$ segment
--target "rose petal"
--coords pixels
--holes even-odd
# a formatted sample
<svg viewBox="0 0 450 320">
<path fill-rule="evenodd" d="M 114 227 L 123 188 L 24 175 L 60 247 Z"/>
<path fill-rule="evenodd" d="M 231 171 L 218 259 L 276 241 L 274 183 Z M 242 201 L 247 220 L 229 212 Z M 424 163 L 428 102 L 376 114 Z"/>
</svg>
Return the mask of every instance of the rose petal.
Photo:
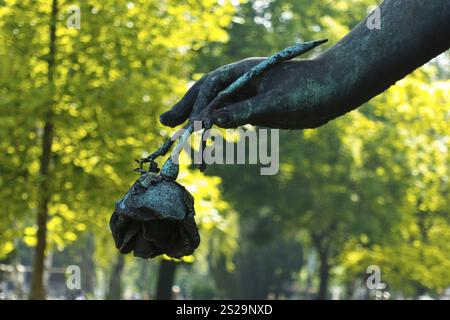
<svg viewBox="0 0 450 320">
<path fill-rule="evenodd" d="M 123 226 L 123 224 L 119 223 L 119 219 L 120 219 L 119 215 L 115 212 L 114 212 L 110 220 L 110 228 L 112 232 L 113 238 L 115 242 L 116 248 L 120 248 L 122 245 L 126 230 Z"/>
<path fill-rule="evenodd" d="M 126 216 L 132 219 L 143 222 L 155 219 L 155 218 L 177 220 L 182 221 L 186 215 L 186 209 L 184 201 L 184 188 L 176 182 L 163 180 L 158 183 L 152 185 L 148 188 L 143 190 L 143 192 L 133 194 L 126 203 L 127 209 Z"/>
<path fill-rule="evenodd" d="M 125 234 L 123 242 L 119 249 L 120 252 L 125 254 L 130 252 L 133 250 L 136 236 L 142 227 L 137 223 L 138 222 L 132 221 L 127 228 Z"/>
<path fill-rule="evenodd" d="M 152 241 L 159 247 L 165 249 L 172 246 L 177 243 L 179 236 L 179 223 L 167 220 L 157 220 L 149 222 L 143 223 L 143 236 L 147 241 Z"/>
<path fill-rule="evenodd" d="M 178 258 L 192 254 L 201 241 L 194 218 L 195 213 L 193 197 L 184 187 L 176 182 L 162 179 L 159 181 L 155 180 L 145 188 L 137 181 L 130 189 L 121 201 L 116 202 L 115 211 L 110 221 L 110 227 L 117 247 L 121 253 L 128 253 L 134 250 L 134 255 L 143 258 L 151 258 L 166 253 L 169 257 Z"/>
<path fill-rule="evenodd" d="M 189 241 L 191 246 L 194 250 L 199 246 L 200 242 L 200 237 L 195 221 L 193 217 L 187 217 L 182 225 L 183 229 L 182 228 L 182 232 Z"/>
<path fill-rule="evenodd" d="M 147 241 L 143 236 L 141 232 L 136 238 L 134 250 L 134 256 L 144 258 L 151 258 L 155 257 L 164 253 L 162 249 L 157 247 L 151 241 Z"/>
</svg>

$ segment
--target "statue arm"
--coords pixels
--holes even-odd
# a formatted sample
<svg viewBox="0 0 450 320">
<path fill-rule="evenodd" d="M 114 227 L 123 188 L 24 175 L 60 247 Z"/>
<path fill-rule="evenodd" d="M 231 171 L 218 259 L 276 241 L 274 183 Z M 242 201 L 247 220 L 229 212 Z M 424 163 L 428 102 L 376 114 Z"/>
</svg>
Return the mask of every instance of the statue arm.
<svg viewBox="0 0 450 320">
<path fill-rule="evenodd" d="M 222 127 L 234 127 L 249 123 L 255 125 L 292 129 L 315 128 L 358 107 L 365 102 L 389 88 L 390 86 L 450 47 L 450 2 L 446 0 L 386 0 L 379 6 L 381 22 L 380 29 L 369 28 L 367 22 L 371 15 L 365 18 L 349 33 L 337 43 L 315 59 L 289 61 L 276 66 L 261 76 L 250 85 L 244 88 L 239 96 L 220 107 L 212 115 L 212 121 Z M 262 58 L 250 58 L 220 68 L 206 75 L 190 89 L 183 99 L 170 110 L 161 116 L 161 122 L 166 125 L 175 126 L 198 113 L 226 86 L 262 60 Z"/>
</svg>

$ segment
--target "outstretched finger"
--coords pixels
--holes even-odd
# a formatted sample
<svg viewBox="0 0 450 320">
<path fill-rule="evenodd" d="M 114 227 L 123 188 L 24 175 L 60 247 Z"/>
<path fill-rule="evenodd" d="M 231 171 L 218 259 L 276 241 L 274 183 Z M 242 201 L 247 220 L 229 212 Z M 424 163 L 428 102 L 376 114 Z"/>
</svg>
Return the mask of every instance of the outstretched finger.
<svg viewBox="0 0 450 320">
<path fill-rule="evenodd" d="M 250 69 L 261 61 L 261 58 L 253 58 L 249 59 L 246 59 L 239 62 L 223 66 L 210 74 L 201 88 L 193 107 L 192 114 L 191 114 L 194 118 L 201 113 L 216 96 L 229 85 Z"/>
<path fill-rule="evenodd" d="M 160 122 L 164 125 L 174 127 L 186 121 L 189 117 L 191 113 L 199 92 L 207 76 L 206 74 L 192 86 L 187 92 L 182 99 L 169 110 L 160 115 Z"/>
</svg>

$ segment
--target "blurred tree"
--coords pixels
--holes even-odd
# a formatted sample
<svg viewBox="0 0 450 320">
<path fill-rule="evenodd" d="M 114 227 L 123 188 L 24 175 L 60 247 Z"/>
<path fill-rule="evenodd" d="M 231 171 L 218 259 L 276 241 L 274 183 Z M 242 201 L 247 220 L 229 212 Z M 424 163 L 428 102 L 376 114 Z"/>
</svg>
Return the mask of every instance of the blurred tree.
<svg viewBox="0 0 450 320">
<path fill-rule="evenodd" d="M 117 258 L 115 263 L 113 266 L 109 281 L 109 286 L 107 295 L 105 299 L 114 300 L 120 300 L 123 294 L 122 275 L 124 270 L 125 260 L 124 254 L 116 253 Z"/>
<path fill-rule="evenodd" d="M 362 243 L 358 241 L 351 241 L 341 256 L 343 265 L 347 268 L 348 278 L 365 273 L 365 266 L 372 264 L 380 266 L 384 282 L 388 283 L 391 291 L 417 297 L 425 293 L 440 294 L 450 285 L 450 274 L 449 270 L 450 256 L 448 248 L 449 220 L 449 146 L 450 129 L 446 104 L 449 98 L 449 81 L 436 81 L 429 85 L 434 74 L 432 67 L 427 73 L 418 72 L 400 82 L 389 95 L 377 98 L 369 105 L 373 116 L 390 119 L 369 137 L 359 137 L 365 145 L 376 136 L 385 136 L 387 132 L 396 132 L 398 137 L 390 143 L 397 145 L 398 151 L 388 157 L 403 156 L 404 160 L 401 166 L 393 167 L 395 176 L 401 174 L 404 188 L 397 201 L 403 200 L 403 205 L 399 209 L 403 217 L 401 223 L 383 231 L 383 237 L 379 243 Z M 385 142 L 377 144 L 378 152 L 382 153 Z M 394 111 L 389 105 L 399 105 Z M 377 201 L 383 202 L 385 198 L 378 198 Z M 377 171 L 381 176 L 387 172 Z M 393 179 L 388 173 L 386 178 Z"/>
<path fill-rule="evenodd" d="M 423 68 L 421 72 L 414 73 L 405 80 L 416 84 L 408 89 L 396 86 L 358 110 L 317 130 L 299 133 L 285 132 L 281 135 L 280 162 L 280 173 L 274 177 L 259 177 L 257 171 L 245 166 L 213 167 L 210 172 L 219 173 L 223 179 L 224 195 L 241 214 L 240 223 L 247 224 L 254 219 L 262 222 L 261 211 L 267 212 L 285 223 L 284 232 L 291 235 L 298 229 L 305 243 L 314 248 L 320 261 L 318 299 L 328 298 L 329 278 L 333 268 L 342 264 L 341 254 L 349 244 L 379 249 L 380 258 L 392 261 L 389 247 L 379 246 L 388 244 L 401 251 L 406 240 L 394 241 L 399 228 L 405 228 L 412 214 L 423 201 L 441 202 L 448 196 L 443 190 L 448 187 L 448 175 L 442 166 L 448 156 L 448 147 L 443 144 L 449 137 L 448 113 L 439 106 L 447 106 L 439 88 L 448 88 L 448 83 L 435 83 L 425 90 L 419 90 L 437 76 L 428 68 Z M 230 41 L 226 44 L 210 44 L 200 50 L 199 69 L 206 72 L 225 64 L 251 56 L 266 56 L 295 42 L 329 37 L 332 43 L 339 39 L 367 14 L 371 1 L 275 1 L 249 1 L 239 7 L 230 30 Z M 400 116 L 402 108 L 415 109 L 422 99 L 428 100 L 438 91 L 438 101 L 423 110 L 428 119 L 419 114 L 413 118 L 417 121 L 415 134 L 406 118 Z M 433 129 L 419 133 L 424 137 L 416 142 L 421 148 L 409 149 L 414 137 L 405 137 L 405 131 L 414 136 L 430 121 L 441 130 L 438 135 Z M 437 170 L 434 176 L 442 190 L 423 182 L 424 177 L 413 173 L 425 166 L 429 172 Z M 442 228 L 442 219 L 422 213 L 420 221 L 422 230 L 437 223 Z M 351 264 L 358 270 L 348 277 L 360 277 L 368 265 L 360 259 Z M 441 152 L 440 166 L 433 162 L 432 155 Z M 239 254 L 240 259 L 246 259 L 248 255 L 241 246 Z M 404 263 L 409 263 L 410 256 L 396 255 Z M 440 259 L 441 265 L 450 258 L 442 252 Z M 411 189 L 411 185 L 422 185 L 422 191 Z M 429 246 L 436 252 L 441 252 L 438 244 Z M 429 144 L 436 145 L 436 151 L 424 146 Z M 404 196 L 408 195 L 415 200 L 412 204 Z M 253 241 L 241 234 L 242 241 Z M 413 265 L 419 268 L 422 262 L 416 261 Z M 448 279 L 450 275 L 442 273 L 442 279 Z M 417 201 L 416 192 L 424 195 Z M 236 175 L 240 177 L 239 184 L 235 183 Z M 241 228 L 241 232 L 247 232 L 247 228 Z M 420 160 L 413 160 L 420 154 Z M 445 74 L 441 69 L 438 75 Z M 270 229 L 272 224 L 266 220 Z"/>
<path fill-rule="evenodd" d="M 161 260 L 160 267 L 158 277 L 158 282 L 156 290 L 156 294 L 155 298 L 158 300 L 172 300 L 172 290 L 174 278 L 175 276 L 176 262 L 171 260 Z"/>
<path fill-rule="evenodd" d="M 330 40 L 328 45 L 335 43 L 340 39 L 367 15 L 368 9 L 375 3 L 370 0 L 299 0 L 295 1 L 283 0 L 248 0 L 239 5 L 229 30 L 230 41 L 224 43 L 209 43 L 199 49 L 200 57 L 197 61 L 197 71 L 208 72 L 219 67 L 224 64 L 234 62 L 248 57 L 259 56 L 268 56 L 281 49 L 289 46 L 297 42 L 326 38 Z M 328 44 L 319 47 L 324 49 Z"/>
<path fill-rule="evenodd" d="M 13 239 L 25 233 L 24 242 L 36 246 L 32 298 L 44 298 L 43 277 L 45 252 L 49 244 L 59 249 L 77 238 L 77 234 L 88 227 L 105 231 L 112 204 L 136 177 L 130 170 L 130 154 L 137 158 L 163 140 L 156 137 L 166 132 L 154 122 L 163 106 L 168 106 L 186 90 L 185 75 L 191 70 L 189 62 L 195 49 L 210 41 L 225 41 L 227 36 L 223 28 L 229 24 L 234 7 L 226 0 L 219 4 L 209 1 L 189 1 L 183 4 L 178 1 L 168 1 L 163 4 L 157 1 L 84 1 L 74 10 L 69 1 L 19 1 L 9 0 L 2 2 L 0 9 L 0 34 L 5 45 L 0 48 L 1 63 L 0 90 L 0 115 L 2 120 L 0 150 L 6 156 L 1 165 L 1 199 L 4 205 L 1 222 L 1 256 L 11 252 L 14 246 Z M 81 31 L 66 23 L 77 11 L 81 13 Z M 30 221 L 32 214 L 37 217 L 36 224 Z"/>
<path fill-rule="evenodd" d="M 113 273 L 110 262 L 116 253 L 107 226 L 113 199 L 118 199 L 136 177 L 130 170 L 130 157 L 138 158 L 161 142 L 167 132 L 155 122 L 162 109 L 172 104 L 185 92 L 187 80 L 225 64 L 250 56 L 268 55 L 297 41 L 327 37 L 334 43 L 364 17 L 372 0 L 298 0 L 248 1 L 240 5 L 229 30 L 230 40 L 226 45 L 219 43 L 227 40 L 226 29 L 236 8 L 227 1 L 132 1 L 128 2 L 91 0 L 80 3 L 81 30 L 69 28 L 65 22 L 73 14 L 68 1 L 25 1 L 3 0 L 0 5 L 0 35 L 4 44 L 0 49 L 0 151 L 3 156 L 0 163 L 0 200 L 3 205 L 0 222 L 0 257 L 4 257 L 20 245 L 19 236 L 27 245 L 36 246 L 34 298 L 43 298 L 42 275 L 45 252 L 52 248 L 60 250 L 85 231 L 94 234 L 96 265 Z M 216 282 L 232 296 L 245 282 L 247 297 L 283 290 L 280 283 L 292 280 L 292 274 L 302 266 L 301 255 L 312 248 L 320 254 L 319 298 L 326 298 L 330 281 L 336 266 L 344 267 L 344 281 L 350 283 L 363 275 L 368 264 L 378 264 L 391 288 L 400 293 L 418 295 L 426 291 L 440 293 L 449 283 L 449 239 L 448 152 L 449 146 L 448 81 L 435 81 L 449 76 L 444 66 L 436 62 L 437 73 L 426 69 L 415 73 L 364 107 L 316 131 L 283 132 L 281 138 L 281 169 L 278 176 L 260 177 L 257 169 L 246 166 L 213 166 L 208 173 L 220 173 L 222 179 L 194 172 L 180 177 L 194 195 L 203 241 L 195 256 L 186 259 L 203 267 L 208 262 L 216 272 L 225 271 Z M 223 199 L 218 188 L 222 180 L 224 196 L 240 214 L 241 231 L 238 238 L 237 215 Z M 249 282 L 240 281 L 245 274 L 261 281 L 261 288 L 248 288 Z M 257 264 L 259 272 L 248 272 Z"/>
</svg>

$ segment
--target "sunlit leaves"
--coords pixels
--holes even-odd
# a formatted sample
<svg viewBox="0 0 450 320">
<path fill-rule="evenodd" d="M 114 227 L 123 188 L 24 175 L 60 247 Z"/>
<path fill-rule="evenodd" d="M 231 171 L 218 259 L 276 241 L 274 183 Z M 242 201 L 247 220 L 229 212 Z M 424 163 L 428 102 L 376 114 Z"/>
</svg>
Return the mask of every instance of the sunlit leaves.
<svg viewBox="0 0 450 320">
<path fill-rule="evenodd" d="M 344 275 L 340 280 L 351 282 L 361 278 L 369 264 L 379 264 L 393 291 L 413 294 L 415 289 L 424 286 L 431 292 L 436 292 L 449 285 L 448 261 L 450 257 L 443 244 L 449 232 L 449 172 L 450 114 L 448 108 L 450 82 L 442 80 L 445 70 L 436 70 L 440 65 L 433 64 L 421 68 L 357 110 L 316 130 L 282 133 L 280 137 L 280 171 L 277 176 L 260 178 L 250 166 L 221 170 L 226 195 L 240 211 L 246 224 L 253 218 L 262 222 L 261 212 L 268 212 L 275 217 L 265 224 L 269 229 L 277 218 L 285 224 L 283 235 L 297 233 L 310 246 L 310 237 L 304 235 L 321 234 L 333 248 L 337 259 L 331 259 L 333 264 L 338 266 Z M 366 16 L 374 2 L 369 0 L 290 1 L 286 0 L 248 1 L 238 9 L 238 17 L 230 30 L 230 43 L 207 46 L 198 66 L 210 71 L 221 65 L 251 56 L 268 55 L 297 41 L 330 38 L 328 45 L 333 45 Z M 437 276 L 430 280 L 433 271 Z"/>
<path fill-rule="evenodd" d="M 375 172 L 380 178 L 394 185 L 395 191 L 402 190 L 394 200 L 398 203 L 395 214 L 401 216 L 400 223 L 392 224 L 390 229 L 382 232 L 381 245 L 367 246 L 352 242 L 348 244 L 352 248 L 343 252 L 343 262 L 347 267 L 349 272 L 362 273 L 366 265 L 375 264 L 380 266 L 386 281 L 390 286 L 390 290 L 402 292 L 406 294 L 415 294 L 418 289 L 424 288 L 429 292 L 439 293 L 450 284 L 448 266 L 450 259 L 448 248 L 448 237 L 450 233 L 449 216 L 449 185 L 448 181 L 449 167 L 448 139 L 450 135 L 450 127 L 444 99 L 448 101 L 449 81 L 436 81 L 428 85 L 425 70 L 416 72 L 401 81 L 384 94 L 372 100 L 368 108 L 361 110 L 364 116 L 358 112 L 351 113 L 351 117 L 361 118 L 357 123 L 377 122 L 379 128 L 368 136 L 361 126 L 352 136 L 351 140 L 359 139 L 369 147 L 371 139 L 377 142 L 373 147 L 387 166 L 376 168 Z M 377 212 L 386 209 L 386 201 L 381 201 Z M 364 136 L 357 137 L 364 131 Z M 373 189 L 373 184 L 366 186 Z M 378 140 L 377 135 L 383 140 Z"/>
<path fill-rule="evenodd" d="M 99 234 L 108 232 L 107 224 L 114 203 L 137 177 L 132 171 L 134 158 L 139 158 L 162 143 L 158 115 L 176 101 L 184 93 L 191 69 L 190 61 L 195 49 L 210 41 L 226 41 L 225 30 L 235 9 L 229 1 L 189 1 L 183 4 L 179 1 L 106 1 L 94 0 L 79 2 L 81 17 L 80 29 L 71 29 L 66 24 L 72 1 L 58 1 L 58 11 L 54 90 L 48 84 L 49 28 L 51 1 L 7 1 L 0 6 L 0 37 L 4 45 L 0 49 L 0 116 L 2 124 L 0 128 L 1 174 L 0 180 L 2 209 L 0 227 L 0 242 L 8 244 L 0 248 L 0 257 L 11 251 L 11 240 L 21 237 L 26 229 L 24 240 L 28 245 L 35 245 L 34 216 L 39 204 L 37 200 L 43 117 L 48 110 L 52 110 L 55 133 L 52 147 L 51 176 L 48 232 L 50 247 L 60 249 L 77 238 L 77 234 L 89 227 Z M 214 207 L 213 202 L 219 199 L 217 193 L 205 207 L 205 211 Z M 113 245 L 109 242 L 99 242 L 103 247 Z"/>
</svg>

